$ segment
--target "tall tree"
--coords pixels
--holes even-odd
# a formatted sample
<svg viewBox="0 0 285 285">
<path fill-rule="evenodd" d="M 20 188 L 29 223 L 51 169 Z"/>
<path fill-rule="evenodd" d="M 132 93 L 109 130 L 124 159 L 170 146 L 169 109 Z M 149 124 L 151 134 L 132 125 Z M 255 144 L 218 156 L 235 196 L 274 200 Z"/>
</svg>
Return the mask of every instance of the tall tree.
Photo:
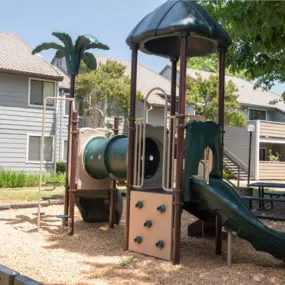
<svg viewBox="0 0 285 285">
<path fill-rule="evenodd" d="M 241 1 L 231 0 L 227 1 L 213 0 L 199 0 L 200 3 L 209 13 L 213 17 L 226 29 L 229 35 L 233 40 L 233 48 L 228 52 L 227 65 L 233 73 L 239 70 L 245 70 L 248 77 L 252 80 L 256 80 L 256 86 L 260 86 L 267 90 L 273 86 L 274 81 L 285 82 L 285 1 Z"/>
<path fill-rule="evenodd" d="M 188 58 L 187 65 L 187 67 L 196 70 L 201 70 L 209 72 L 216 73 L 216 75 L 219 71 L 218 60 L 218 56 L 214 54 L 215 55 L 211 55 L 202 57 Z M 250 78 L 247 74 L 245 70 L 235 70 L 233 71 L 230 67 L 226 67 L 225 74 L 229 76 L 233 76 L 245 79 L 246 80 L 250 80 Z"/>
<path fill-rule="evenodd" d="M 207 79 L 203 79 L 197 72 L 197 77 L 194 82 L 193 78 L 187 77 L 186 82 L 186 99 L 188 104 L 194 105 L 196 112 L 204 116 L 207 120 L 211 120 L 217 122 L 218 114 L 218 75 L 212 75 Z M 235 86 L 232 81 L 228 81 L 225 86 L 225 124 L 231 126 L 244 127 L 246 123 L 244 114 L 240 112 L 240 106 L 237 100 L 238 96 L 237 92 L 238 90 Z"/>
<path fill-rule="evenodd" d="M 96 59 L 93 54 L 86 51 L 92 49 L 97 49 L 108 50 L 109 48 L 108 46 L 98 41 L 94 36 L 85 35 L 79 36 L 74 42 L 69 34 L 61 32 L 53 32 L 52 35 L 59 39 L 63 45 L 59 44 L 55 42 L 45 42 L 37 46 L 32 52 L 32 54 L 38 53 L 44 50 L 55 49 L 56 51 L 55 58 L 65 58 L 68 74 L 71 80 L 70 83 L 70 97 L 74 98 L 75 83 L 75 79 L 79 72 L 82 60 L 88 67 L 93 70 L 97 68 L 97 63 Z M 64 213 L 66 216 L 68 212 L 69 190 L 69 184 L 70 154 L 70 134 L 72 110 L 72 105 L 70 104 L 69 112 L 68 135 L 67 160 L 66 174 L 65 197 L 65 206 Z M 74 214 L 72 220 L 72 225 L 71 234 L 73 234 L 73 228 Z"/>
<path fill-rule="evenodd" d="M 125 75 L 126 67 L 122 64 L 112 60 L 107 60 L 106 64 L 100 64 L 97 70 L 89 70 L 85 67 L 83 67 L 81 73 L 77 78 L 76 91 L 77 95 L 82 99 L 87 98 L 88 106 L 85 108 L 89 108 L 97 105 L 103 101 L 108 102 L 107 115 L 123 116 L 126 117 L 128 113 L 130 104 L 130 77 Z M 139 92 L 137 92 L 137 99 L 142 100 L 144 96 Z"/>
</svg>

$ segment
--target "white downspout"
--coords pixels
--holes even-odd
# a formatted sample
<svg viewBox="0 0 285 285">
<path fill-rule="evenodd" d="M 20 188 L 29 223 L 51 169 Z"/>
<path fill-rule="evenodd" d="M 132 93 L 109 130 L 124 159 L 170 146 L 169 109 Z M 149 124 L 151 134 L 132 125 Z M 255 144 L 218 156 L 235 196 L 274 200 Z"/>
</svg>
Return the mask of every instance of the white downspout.
<svg viewBox="0 0 285 285">
<path fill-rule="evenodd" d="M 256 161 L 255 166 L 255 179 L 258 180 L 259 180 L 259 157 L 260 141 L 260 122 L 258 119 L 256 122 L 256 152 L 255 163 Z"/>
</svg>

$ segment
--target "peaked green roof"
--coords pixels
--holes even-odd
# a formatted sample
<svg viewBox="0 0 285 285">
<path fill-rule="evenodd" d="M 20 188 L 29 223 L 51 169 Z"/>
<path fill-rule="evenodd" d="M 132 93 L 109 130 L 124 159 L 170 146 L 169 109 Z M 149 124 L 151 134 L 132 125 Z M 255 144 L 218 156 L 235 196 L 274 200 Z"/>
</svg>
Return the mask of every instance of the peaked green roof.
<svg viewBox="0 0 285 285">
<path fill-rule="evenodd" d="M 136 44 L 140 44 L 140 50 L 146 53 L 167 57 L 179 57 L 180 53 L 180 43 L 179 36 L 186 33 L 190 35 L 188 46 L 188 56 L 192 57 L 205 55 L 217 52 L 218 47 L 229 48 L 231 44 L 231 40 L 222 26 L 218 23 L 198 4 L 194 1 L 186 0 L 169 0 L 144 17 L 134 28 L 129 35 L 126 41 L 129 46 Z"/>
</svg>

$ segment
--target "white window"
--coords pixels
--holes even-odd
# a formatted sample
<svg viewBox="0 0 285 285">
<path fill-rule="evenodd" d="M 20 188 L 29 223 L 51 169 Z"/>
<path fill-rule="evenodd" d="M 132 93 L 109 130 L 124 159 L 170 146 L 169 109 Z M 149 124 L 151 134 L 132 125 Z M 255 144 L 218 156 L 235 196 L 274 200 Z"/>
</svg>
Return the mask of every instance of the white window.
<svg viewBox="0 0 285 285">
<path fill-rule="evenodd" d="M 63 161 L 67 161 L 67 147 L 68 143 L 67 140 L 64 140 L 63 143 Z"/>
<path fill-rule="evenodd" d="M 41 140 L 41 136 L 35 135 L 28 135 L 27 148 L 27 162 L 40 162 L 40 152 Z M 45 136 L 44 140 L 43 161 L 46 162 L 53 162 L 53 136 Z"/>
<path fill-rule="evenodd" d="M 249 120 L 266 120 L 266 111 L 264 110 L 253 109 L 249 109 Z"/>
<path fill-rule="evenodd" d="M 30 85 L 29 104 L 32 105 L 36 105 L 40 106 L 44 104 L 44 99 L 48 97 L 54 97 L 55 95 L 55 82 L 46 81 L 42 81 L 34 79 L 30 79 Z M 55 103 L 54 100 L 48 100 L 47 102 L 47 106 L 51 106 L 53 107 Z"/>
<path fill-rule="evenodd" d="M 64 116 L 69 116 L 69 106 L 71 103 L 67 101 L 64 101 Z M 75 109 L 78 113 L 79 109 L 79 98 L 77 97 L 75 97 Z M 65 98 L 70 98 L 70 96 L 66 95 L 65 94 Z"/>
</svg>

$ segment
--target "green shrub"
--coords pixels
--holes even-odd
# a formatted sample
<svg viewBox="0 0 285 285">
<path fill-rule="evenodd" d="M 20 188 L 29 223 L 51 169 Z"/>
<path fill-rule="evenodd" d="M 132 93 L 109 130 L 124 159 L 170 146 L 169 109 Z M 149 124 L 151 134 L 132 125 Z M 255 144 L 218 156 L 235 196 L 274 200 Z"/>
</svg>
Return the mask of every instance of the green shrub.
<svg viewBox="0 0 285 285">
<path fill-rule="evenodd" d="M 234 177 L 228 170 L 224 168 L 223 171 L 223 177 L 226 179 L 234 179 Z"/>
<path fill-rule="evenodd" d="M 26 172 L 22 172 L 7 170 L 1 169 L 0 172 L 0 188 L 11 188 L 30 187 L 34 187 L 39 185 L 39 175 L 38 173 Z M 43 173 L 43 176 L 42 181 L 57 181 L 60 185 L 64 185 L 65 183 L 65 173 L 57 173 L 55 176 L 54 174 L 50 172 L 51 173 Z"/>
<path fill-rule="evenodd" d="M 65 173 L 66 171 L 66 163 L 64 162 L 57 162 L 56 165 L 56 172 L 59 173 Z"/>
</svg>

